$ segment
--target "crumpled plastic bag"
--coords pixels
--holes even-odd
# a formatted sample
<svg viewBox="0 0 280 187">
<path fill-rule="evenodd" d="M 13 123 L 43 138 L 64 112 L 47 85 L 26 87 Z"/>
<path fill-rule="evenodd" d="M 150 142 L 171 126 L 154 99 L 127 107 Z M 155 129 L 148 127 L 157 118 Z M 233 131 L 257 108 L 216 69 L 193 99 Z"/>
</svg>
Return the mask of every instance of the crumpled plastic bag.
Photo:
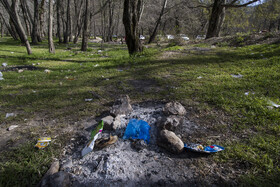
<svg viewBox="0 0 280 187">
<path fill-rule="evenodd" d="M 151 128 L 149 124 L 146 121 L 134 119 L 130 119 L 130 120 L 125 131 L 125 133 L 123 137 L 123 139 L 130 139 L 128 138 L 135 139 L 142 139 L 147 143 L 149 143 L 150 139 L 150 134 L 149 132 Z"/>
</svg>

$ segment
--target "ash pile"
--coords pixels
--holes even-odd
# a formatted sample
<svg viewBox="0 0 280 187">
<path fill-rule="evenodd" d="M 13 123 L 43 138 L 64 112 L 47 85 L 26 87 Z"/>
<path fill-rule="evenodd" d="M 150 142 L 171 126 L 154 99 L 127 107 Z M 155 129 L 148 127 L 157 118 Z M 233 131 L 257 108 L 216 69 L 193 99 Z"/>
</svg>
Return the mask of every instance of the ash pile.
<svg viewBox="0 0 280 187">
<path fill-rule="evenodd" d="M 171 102 L 166 104 L 160 103 L 148 103 L 131 105 L 130 100 L 128 96 L 124 96 L 115 102 L 110 112 L 111 115 L 102 118 L 104 125 L 103 131 L 96 141 L 93 151 L 82 157 L 81 153 L 84 147 L 90 138 L 90 133 L 98 124 L 92 124 L 92 126 L 84 131 L 84 140 L 71 147 L 60 161 L 59 168 L 59 172 L 49 178 L 45 183 L 57 186 L 99 186 L 103 185 L 108 186 L 171 186 L 169 185 L 184 186 L 188 185 L 197 186 L 195 178 L 199 176 L 197 176 L 191 163 L 193 158 L 188 157 L 186 153 L 182 153 L 184 150 L 184 144 L 182 140 L 190 135 L 199 129 L 195 123 L 188 120 L 185 108 L 179 102 Z M 123 139 L 127 125 L 131 119 L 145 120 L 150 126 L 150 137 L 149 142 L 139 139 Z"/>
</svg>

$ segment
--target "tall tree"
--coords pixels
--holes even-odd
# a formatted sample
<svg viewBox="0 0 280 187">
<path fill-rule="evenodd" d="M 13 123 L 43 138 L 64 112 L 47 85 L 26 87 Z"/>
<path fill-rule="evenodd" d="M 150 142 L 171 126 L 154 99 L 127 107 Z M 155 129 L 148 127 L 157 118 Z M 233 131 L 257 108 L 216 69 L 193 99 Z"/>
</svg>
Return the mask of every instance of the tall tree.
<svg viewBox="0 0 280 187">
<path fill-rule="evenodd" d="M 164 0 L 164 1 L 160 14 L 158 19 L 157 19 L 155 27 L 153 31 L 152 35 L 151 35 L 148 43 L 149 43 L 153 42 L 156 36 L 159 24 L 160 24 L 162 16 L 163 16 L 164 12 L 165 9 L 167 4 L 167 0 Z"/>
<path fill-rule="evenodd" d="M 89 13 L 90 0 L 84 0 L 86 1 L 85 6 L 84 22 L 83 34 L 82 43 L 81 51 L 87 51 L 88 45 L 88 35 L 89 31 L 88 33 L 89 20 L 90 12 Z"/>
<path fill-rule="evenodd" d="M 62 43 L 63 41 L 61 33 L 61 9 L 60 11 L 61 7 L 61 0 L 57 0 L 56 3 L 57 19 L 57 36 L 59 40 L 59 43 Z"/>
<path fill-rule="evenodd" d="M 209 22 L 208 28 L 206 36 L 206 39 L 214 37 L 219 37 L 220 35 L 221 28 L 223 24 L 225 17 L 226 12 L 226 8 L 233 8 L 244 7 L 251 4 L 261 0 L 251 0 L 246 2 L 242 4 L 240 4 L 240 1 L 236 0 L 227 1 L 225 0 L 214 0 L 214 4 L 212 5 L 212 9 Z"/>
<path fill-rule="evenodd" d="M 12 4 L 11 6 L 7 0 L 0 0 L 0 1 L 5 8 L 8 13 L 10 16 L 12 23 L 15 27 L 18 35 L 19 35 L 21 42 L 26 46 L 27 52 L 28 54 L 32 54 L 32 53 L 29 41 L 28 42 L 27 36 L 21 23 L 21 22 L 20 18 L 18 14 L 18 10 L 19 0 L 12 0 Z"/>
<path fill-rule="evenodd" d="M 55 47 L 53 41 L 53 0 L 50 0 L 49 3 L 49 25 L 48 34 L 49 48 L 49 52 L 51 53 L 55 53 Z"/>
<path fill-rule="evenodd" d="M 39 26 L 38 28 L 39 22 L 39 4 L 38 0 L 34 0 L 34 11 L 33 26 L 31 38 L 32 40 L 32 44 L 38 44 L 38 42 L 41 42 L 41 38 L 39 34 Z"/>
<path fill-rule="evenodd" d="M 143 0 L 124 0 L 124 7 L 123 18 L 123 22 L 125 29 L 125 33 L 126 43 L 128 47 L 129 54 L 132 55 L 139 52 L 142 52 L 143 48 L 142 47 L 141 42 L 139 39 L 139 23 L 142 11 Z"/>
</svg>

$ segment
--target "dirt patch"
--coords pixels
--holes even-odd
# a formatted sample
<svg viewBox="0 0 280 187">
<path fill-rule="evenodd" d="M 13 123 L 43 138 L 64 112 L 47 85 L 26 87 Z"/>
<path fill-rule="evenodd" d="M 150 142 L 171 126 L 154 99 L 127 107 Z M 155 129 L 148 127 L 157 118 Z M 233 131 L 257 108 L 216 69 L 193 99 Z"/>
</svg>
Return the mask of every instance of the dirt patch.
<svg viewBox="0 0 280 187">
<path fill-rule="evenodd" d="M 162 89 L 155 80 L 149 79 L 141 79 L 139 80 L 128 80 L 128 84 L 131 85 L 136 92 L 141 92 L 139 93 L 148 92 L 157 92 L 162 90 Z"/>
</svg>

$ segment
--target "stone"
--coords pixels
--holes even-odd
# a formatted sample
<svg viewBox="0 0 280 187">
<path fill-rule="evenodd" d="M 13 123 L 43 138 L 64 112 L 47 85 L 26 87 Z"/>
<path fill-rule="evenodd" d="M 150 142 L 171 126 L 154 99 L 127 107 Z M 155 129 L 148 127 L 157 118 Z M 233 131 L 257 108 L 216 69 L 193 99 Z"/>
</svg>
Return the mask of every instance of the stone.
<svg viewBox="0 0 280 187">
<path fill-rule="evenodd" d="M 128 114 L 133 111 L 133 109 L 130 103 L 130 99 L 128 95 L 126 95 L 122 97 L 115 102 L 110 112 L 113 116 L 121 115 L 125 115 Z"/>
<path fill-rule="evenodd" d="M 178 102 L 170 102 L 166 104 L 163 110 L 163 112 L 167 115 L 180 115 L 182 116 L 186 114 L 186 109 Z"/>
<path fill-rule="evenodd" d="M 157 142 L 159 146 L 160 146 L 166 149 L 171 152 L 176 153 L 180 153 L 182 152 L 184 148 L 184 144 L 180 138 L 176 136 L 176 134 L 174 132 L 166 130 L 162 130 L 160 133 L 160 137 L 159 137 Z"/>
<path fill-rule="evenodd" d="M 116 116 L 112 125 L 112 129 L 115 130 L 116 130 L 121 127 L 121 119 L 119 115 L 117 116 Z"/>
<path fill-rule="evenodd" d="M 66 172 L 62 171 L 60 171 L 50 176 L 49 186 L 52 187 L 69 187 L 71 186 L 70 179 L 70 174 Z"/>
<path fill-rule="evenodd" d="M 10 131 L 18 127 L 18 125 L 12 125 L 6 130 Z"/>
<path fill-rule="evenodd" d="M 158 125 L 159 129 L 164 130 L 162 129 L 171 131 L 175 132 L 175 131 L 179 126 L 181 124 L 181 120 L 180 117 L 174 116 L 170 116 L 166 118 L 164 118 L 160 121 Z"/>
<path fill-rule="evenodd" d="M 64 171 L 69 168 L 73 167 L 73 165 L 72 160 L 68 160 L 63 164 L 62 165 L 60 170 L 63 171 Z"/>
<path fill-rule="evenodd" d="M 49 169 L 44 176 L 39 184 L 39 185 L 36 186 L 46 187 L 44 186 L 49 186 L 50 182 L 50 176 L 58 172 L 59 170 L 59 161 L 54 161 L 56 162 L 53 162 Z"/>
<path fill-rule="evenodd" d="M 106 116 L 108 117 L 105 117 L 101 119 L 104 123 L 104 128 L 103 126 L 104 130 L 112 130 L 112 124 L 114 120 L 115 119 L 111 116 Z"/>
</svg>

